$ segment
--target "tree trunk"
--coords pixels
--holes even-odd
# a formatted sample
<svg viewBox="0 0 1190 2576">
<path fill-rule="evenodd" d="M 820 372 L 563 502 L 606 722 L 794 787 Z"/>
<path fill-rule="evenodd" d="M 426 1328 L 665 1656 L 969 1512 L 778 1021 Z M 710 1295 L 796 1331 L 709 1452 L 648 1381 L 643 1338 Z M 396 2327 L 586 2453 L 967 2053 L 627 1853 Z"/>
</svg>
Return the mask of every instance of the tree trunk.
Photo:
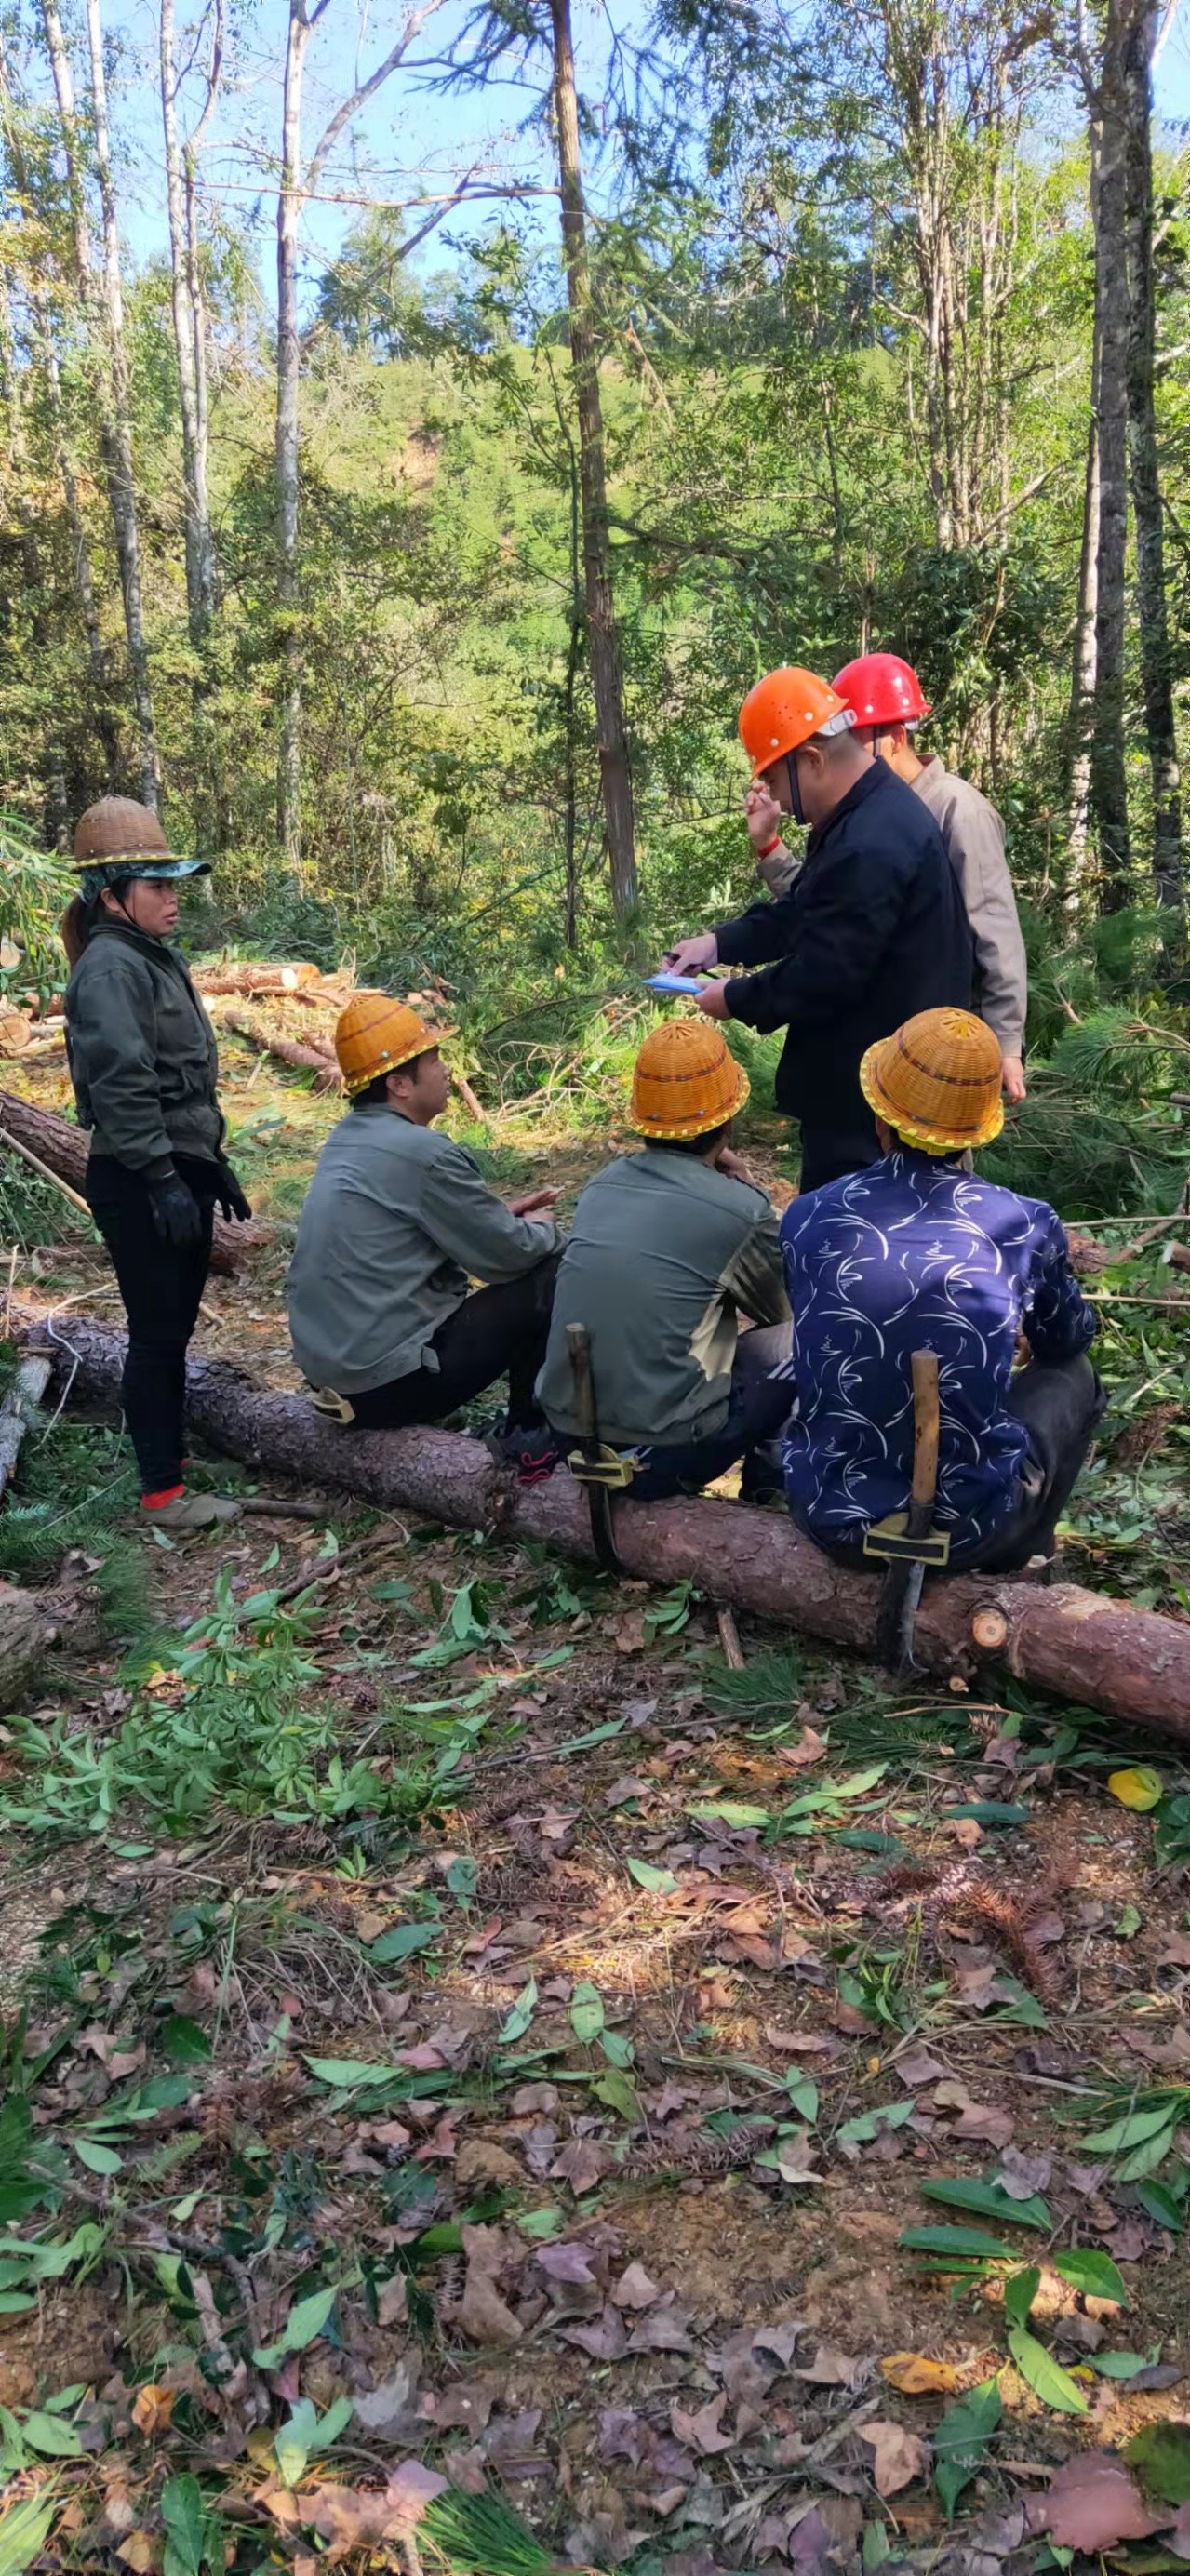
<svg viewBox="0 0 1190 2576">
<path fill-rule="evenodd" d="M 121 586 L 126 639 L 141 749 L 140 799 L 156 810 L 160 801 L 160 772 L 143 624 L 139 561 L 139 545 L 129 423 L 129 389 L 124 339 L 118 232 L 108 139 L 106 94 L 98 0 L 86 0 L 91 64 L 93 134 L 104 230 L 103 281 L 97 286 L 90 256 L 72 72 L 56 0 L 40 0 L 60 119 L 72 222 L 77 289 L 88 321 L 96 361 L 98 424 Z"/>
<path fill-rule="evenodd" d="M 1164 571 L 1164 539 L 1154 389 L 1155 331 L 1151 122 L 1151 61 L 1159 11 L 1144 0 L 1131 0 L 1124 50 L 1123 88 L 1127 122 L 1125 140 L 1128 286 L 1127 395 L 1128 446 L 1135 533 L 1136 589 L 1145 720 L 1152 780 L 1153 822 L 1152 865 L 1158 903 L 1180 909 L 1184 900 L 1180 780 L 1175 727 L 1171 649 Z"/>
<path fill-rule="evenodd" d="M 223 1013 L 225 1026 L 267 1055 L 297 1070 L 312 1071 L 316 1076 L 316 1089 L 339 1091 L 341 1078 L 336 1060 L 324 1051 L 318 1050 L 269 1031 L 258 1021 L 241 1012 Z"/>
<path fill-rule="evenodd" d="M 0 1718 L 12 1712 L 34 1675 L 45 1651 L 57 1632 L 37 1596 L 0 1582 Z"/>
<path fill-rule="evenodd" d="M 42 1400 L 52 1372 L 52 1363 L 47 1356 L 33 1355 L 22 1361 L 0 1408 L 0 1501 L 2 1501 L 16 1464 L 26 1431 Z"/>
<path fill-rule="evenodd" d="M 299 560 L 299 398 L 300 347 L 297 302 L 298 235 L 303 199 L 301 185 L 301 99 L 305 59 L 311 31 L 304 0 L 290 0 L 283 106 L 282 168 L 277 210 L 277 388 L 275 446 L 279 602 L 281 611 L 283 668 L 277 790 L 277 832 L 287 870 L 299 882 L 301 866 L 300 765 L 302 669 Z"/>
<path fill-rule="evenodd" d="M 143 620 L 137 516 L 131 444 L 129 382 L 124 330 L 119 234 L 109 144 L 100 0 L 85 0 L 90 58 L 93 136 L 101 206 L 104 251 L 102 290 L 111 401 L 109 485 L 136 715 L 141 744 L 141 800 L 155 810 L 160 804 L 161 776 Z"/>
<path fill-rule="evenodd" d="M 553 35 L 553 106 L 562 206 L 563 254 L 567 280 L 571 353 L 578 424 L 587 625 L 613 903 L 617 919 L 623 922 L 634 912 L 639 896 L 634 837 L 633 794 L 611 573 L 603 423 L 586 232 L 570 7 L 570 0 L 550 0 Z"/>
<path fill-rule="evenodd" d="M 207 486 L 207 430 L 205 396 L 205 312 L 199 301 L 199 267 L 193 217 L 193 143 L 189 148 L 185 168 L 177 120 L 178 75 L 174 57 L 174 0 L 160 0 L 160 75 L 171 264 L 172 315 L 179 382 L 184 464 L 185 558 L 189 636 L 195 650 L 202 652 L 215 607 L 216 562 Z"/>
<path fill-rule="evenodd" d="M 1128 289 L 1125 235 L 1126 198 L 1122 12 L 1130 0 L 1108 0 L 1102 64 L 1092 129 L 1091 184 L 1095 271 L 1095 337 L 1099 355 L 1097 390 L 1100 502 L 1095 641 L 1096 661 L 1095 725 L 1091 759 L 1091 800 L 1097 831 L 1102 910 L 1116 910 L 1130 900 L 1130 847 L 1124 735 L 1126 615 Z"/>
<path fill-rule="evenodd" d="M 1098 352 L 1092 359 L 1091 414 L 1088 431 L 1077 614 L 1074 639 L 1070 718 L 1070 789 L 1067 851 L 1066 908 L 1074 912 L 1080 907 L 1087 870 L 1092 756 L 1096 716 L 1096 619 L 1099 525 Z"/>
<path fill-rule="evenodd" d="M 0 1089 L 0 1153 L 2 1157 L 6 1131 L 16 1142 L 30 1148 L 50 1169 L 79 1193 L 84 1186 L 88 1156 L 88 1141 L 82 1130 L 6 1091 Z M 245 1225 L 230 1224 L 215 1213 L 211 1269 L 219 1275 L 234 1275 L 246 1259 L 271 1240 L 272 1228 L 258 1220 Z"/>
<path fill-rule="evenodd" d="M 430 1427 L 397 1432 L 356 1432 L 325 1425 L 301 1397 L 268 1391 L 223 1362 L 192 1359 L 188 1369 L 188 1411 L 192 1429 L 219 1450 L 250 1464 L 451 1525 L 547 1543 L 587 1560 L 594 1554 L 586 1499 L 564 1470 L 536 1486 L 511 1483 L 478 1441 Z M 1069 1585 L 1049 1586 L 975 1575 L 927 1581 L 915 1628 L 914 1651 L 923 1670 L 973 1679 L 983 1664 L 998 1664 L 1023 1682 L 1190 1742 L 1190 1626 Z M 876 1579 L 833 1565 L 782 1516 L 706 1498 L 616 1506 L 617 1543 L 627 1572 L 666 1586 L 692 1579 L 717 1601 L 792 1625 L 872 1656 L 877 1592 Z M 89 1397 L 117 1401 L 123 1344 L 109 1331 L 76 1314 L 69 1323 L 70 1356 L 79 1363 L 76 1385 Z M 25 1313 L 17 1323 L 31 1331 L 37 1320 Z"/>
</svg>

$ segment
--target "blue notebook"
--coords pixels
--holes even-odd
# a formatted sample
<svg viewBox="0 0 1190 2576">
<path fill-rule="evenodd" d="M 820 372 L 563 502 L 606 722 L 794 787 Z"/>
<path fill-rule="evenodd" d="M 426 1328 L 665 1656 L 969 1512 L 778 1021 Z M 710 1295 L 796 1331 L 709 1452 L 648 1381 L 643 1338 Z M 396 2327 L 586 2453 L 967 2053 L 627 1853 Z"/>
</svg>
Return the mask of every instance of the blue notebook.
<svg viewBox="0 0 1190 2576">
<path fill-rule="evenodd" d="M 644 979 L 647 988 L 660 993 L 696 995 L 700 992 L 705 978 L 694 978 L 664 971 Z"/>
</svg>

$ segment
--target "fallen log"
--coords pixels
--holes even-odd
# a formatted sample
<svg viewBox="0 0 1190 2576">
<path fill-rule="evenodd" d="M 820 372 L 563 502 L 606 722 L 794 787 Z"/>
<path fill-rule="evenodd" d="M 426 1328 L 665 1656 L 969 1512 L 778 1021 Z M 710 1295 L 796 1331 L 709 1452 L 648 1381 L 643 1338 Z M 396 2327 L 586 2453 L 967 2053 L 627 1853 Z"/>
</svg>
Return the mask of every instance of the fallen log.
<svg viewBox="0 0 1190 2576">
<path fill-rule="evenodd" d="M 56 1624 L 49 1618 L 38 1596 L 0 1582 L 0 1717 L 10 1714 L 34 1676 L 43 1654 L 57 1634 Z"/>
<path fill-rule="evenodd" d="M 274 964 L 252 961 L 235 961 L 216 966 L 192 968 L 192 979 L 198 991 L 205 995 L 223 995 L 244 997 L 289 995 L 322 981 L 320 969 L 312 963 Z"/>
<path fill-rule="evenodd" d="M 35 1154 L 50 1172 L 81 1195 L 87 1166 L 88 1146 L 84 1132 L 51 1113 L 0 1089 L 0 1153 L 6 1140 Z M 269 1242 L 273 1229 L 259 1220 L 243 1225 L 230 1224 L 215 1213 L 211 1269 L 218 1275 L 233 1276 L 248 1256 Z"/>
<path fill-rule="evenodd" d="M 223 1024 L 267 1055 L 295 1069 L 315 1073 L 317 1089 L 338 1091 L 342 1085 L 337 1062 L 326 1053 L 274 1033 L 241 1011 L 227 1011 L 222 1014 Z"/>
<path fill-rule="evenodd" d="M 571 1556 L 594 1555 L 586 1497 L 562 1469 L 538 1485 L 518 1486 L 497 1466 L 479 1442 L 434 1427 L 366 1433 L 329 1426 L 298 1396 L 263 1389 L 225 1362 L 192 1358 L 187 1372 L 191 1429 L 218 1450 L 254 1466 L 452 1525 L 553 1544 Z M 967 1680 L 991 1663 L 1025 1682 L 1190 1743 L 1190 1626 L 1076 1586 L 970 1575 L 927 1581 L 915 1627 L 915 1654 L 923 1670 Z M 831 1564 L 779 1514 L 705 1498 L 617 1506 L 617 1542 L 626 1571 L 668 1587 L 690 1578 L 715 1601 L 776 1619 L 869 1656 L 873 1653 L 877 1586 L 871 1577 Z M 68 1324 L 69 1347 L 79 1366 L 75 1384 L 91 1398 L 116 1401 L 123 1353 L 121 1340 L 88 1318 L 75 1315 Z M 37 1323 L 27 1312 L 19 1320 L 26 1330 Z"/>
</svg>

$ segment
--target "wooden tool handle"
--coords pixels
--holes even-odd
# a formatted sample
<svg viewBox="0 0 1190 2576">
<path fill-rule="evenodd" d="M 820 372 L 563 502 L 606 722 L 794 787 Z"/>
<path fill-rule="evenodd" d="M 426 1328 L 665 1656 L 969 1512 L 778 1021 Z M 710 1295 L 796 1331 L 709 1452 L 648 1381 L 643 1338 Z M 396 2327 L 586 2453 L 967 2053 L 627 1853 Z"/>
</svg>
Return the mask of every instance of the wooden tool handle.
<svg viewBox="0 0 1190 2576">
<path fill-rule="evenodd" d="M 587 1327 L 580 1322 L 566 1326 L 566 1341 L 575 1394 L 575 1405 L 581 1439 L 590 1442 L 597 1438 L 597 1424 L 590 1340 Z"/>
<path fill-rule="evenodd" d="M 912 1372 L 914 1403 L 914 1455 L 909 1526 L 910 1533 L 916 1537 L 929 1528 L 936 1495 L 940 1431 L 939 1362 L 935 1352 L 923 1350 L 912 1353 Z"/>
</svg>

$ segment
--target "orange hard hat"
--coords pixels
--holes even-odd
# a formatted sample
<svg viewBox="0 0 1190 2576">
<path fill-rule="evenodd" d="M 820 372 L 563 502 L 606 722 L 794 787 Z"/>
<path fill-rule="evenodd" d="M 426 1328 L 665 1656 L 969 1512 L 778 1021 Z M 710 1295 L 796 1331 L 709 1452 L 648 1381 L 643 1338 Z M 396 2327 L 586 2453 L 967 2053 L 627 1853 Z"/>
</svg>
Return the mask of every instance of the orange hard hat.
<svg viewBox="0 0 1190 2576">
<path fill-rule="evenodd" d="M 381 1074 L 391 1072 L 434 1048 L 452 1031 L 430 1027 L 411 1006 L 379 991 L 365 991 L 355 994 L 338 1019 L 335 1032 L 335 1050 L 346 1091 L 352 1099 Z"/>
<path fill-rule="evenodd" d="M 786 666 L 767 674 L 750 691 L 741 708 L 738 721 L 740 739 L 751 762 L 754 779 L 778 759 L 796 749 L 817 733 L 841 730 L 857 721 L 842 697 L 820 677 L 799 666 Z"/>
<path fill-rule="evenodd" d="M 910 724 L 929 716 L 930 710 L 915 670 L 899 656 L 884 651 L 861 656 L 846 664 L 836 675 L 832 687 L 851 707 L 859 724 Z"/>
<path fill-rule="evenodd" d="M 632 1125 L 645 1139 L 687 1141 L 727 1123 L 746 1102 L 751 1091 L 748 1076 L 731 1055 L 719 1027 L 707 1018 L 671 1019 L 652 1032 L 640 1048 L 634 1072 L 632 1095 Z"/>
<path fill-rule="evenodd" d="M 867 1049 L 860 1066 L 860 1085 L 870 1108 L 904 1140 L 933 1153 L 958 1152 L 988 1144 L 1000 1133 L 1004 1123 L 1001 1046 L 985 1021 L 968 1012 L 945 1005 L 916 1015 L 890 1036 Z"/>
</svg>

